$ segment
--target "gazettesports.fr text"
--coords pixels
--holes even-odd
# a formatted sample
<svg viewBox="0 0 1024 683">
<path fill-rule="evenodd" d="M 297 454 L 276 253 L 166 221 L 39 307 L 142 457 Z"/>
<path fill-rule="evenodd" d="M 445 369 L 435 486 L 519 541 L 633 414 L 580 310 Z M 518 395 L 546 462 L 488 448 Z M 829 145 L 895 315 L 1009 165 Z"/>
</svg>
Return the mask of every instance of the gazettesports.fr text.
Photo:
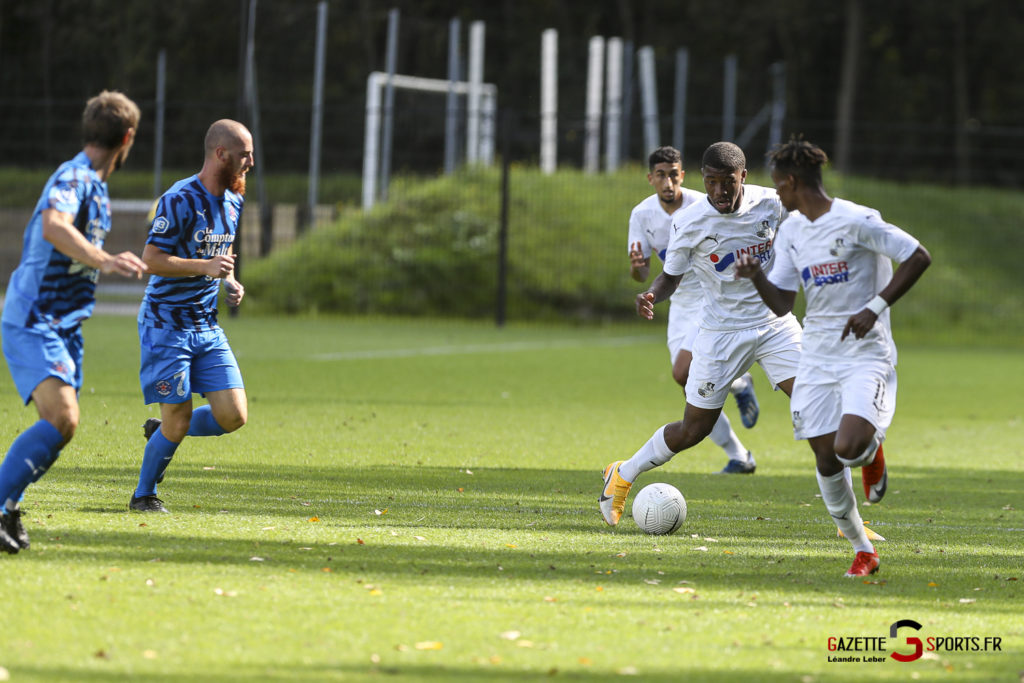
<svg viewBox="0 0 1024 683">
<path fill-rule="evenodd" d="M 1002 638 L 997 636 L 947 636 L 945 637 L 928 637 L 924 639 L 925 650 L 931 652 L 1002 651 L 1001 644 Z M 828 637 L 828 651 L 884 651 L 888 649 L 886 643 L 888 637 Z"/>
</svg>

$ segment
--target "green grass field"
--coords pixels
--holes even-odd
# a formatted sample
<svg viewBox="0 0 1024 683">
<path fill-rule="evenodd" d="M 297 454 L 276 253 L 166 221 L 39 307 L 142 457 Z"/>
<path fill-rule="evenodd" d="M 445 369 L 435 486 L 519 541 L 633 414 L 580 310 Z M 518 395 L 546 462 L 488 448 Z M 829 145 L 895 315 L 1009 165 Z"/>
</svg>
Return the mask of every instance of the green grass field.
<svg viewBox="0 0 1024 683">
<path fill-rule="evenodd" d="M 156 412 L 143 406 L 137 382 L 137 346 L 132 318 L 99 317 L 86 325 L 86 372 L 80 432 L 48 475 L 29 490 L 25 505 L 32 549 L 0 559 L 4 636 L 0 641 L 0 681 L 366 680 L 497 681 L 556 679 L 674 681 L 1018 681 L 1024 662 L 1024 410 L 1019 394 L 1024 358 L 1018 351 L 901 347 L 899 408 L 887 444 L 891 486 L 885 502 L 861 510 L 887 541 L 879 545 L 882 570 L 868 582 L 841 577 L 853 557 L 818 500 L 810 449 L 792 439 L 785 396 L 769 392 L 763 373 L 754 370 L 763 412 L 757 428 L 740 434 L 760 464 L 754 477 L 714 476 L 725 460 L 713 445 L 702 444 L 638 481 L 674 483 L 687 497 L 690 515 L 680 531 L 669 537 L 646 537 L 627 519 L 615 530 L 605 527 L 595 504 L 606 462 L 631 455 L 657 427 L 681 414 L 681 392 L 671 381 L 660 322 L 608 327 L 523 326 L 499 330 L 481 323 L 243 317 L 224 321 L 247 381 L 251 422 L 235 435 L 185 441 L 159 490 L 173 515 L 127 514 L 141 456 L 141 423 Z M 888 659 L 890 652 L 910 653 L 911 637 L 1000 637 L 999 652 L 934 652 L 907 664 Z M 0 385 L 0 441 L 5 446 L 35 419 L 5 378 Z M 889 626 L 902 618 L 922 623 L 919 633 L 904 629 L 879 652 L 829 652 L 829 636 L 889 637 Z M 886 658 L 882 663 L 829 662 L 848 654 Z"/>
</svg>

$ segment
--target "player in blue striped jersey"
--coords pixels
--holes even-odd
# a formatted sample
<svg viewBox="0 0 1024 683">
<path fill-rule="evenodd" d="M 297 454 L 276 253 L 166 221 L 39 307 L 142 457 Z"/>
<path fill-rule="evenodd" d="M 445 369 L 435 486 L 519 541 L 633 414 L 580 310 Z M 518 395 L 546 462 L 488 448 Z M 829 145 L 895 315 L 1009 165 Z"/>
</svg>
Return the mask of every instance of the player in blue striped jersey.
<svg viewBox="0 0 1024 683">
<path fill-rule="evenodd" d="M 243 208 L 246 173 L 253 167 L 253 146 L 251 134 L 241 123 L 225 119 L 212 124 L 206 135 L 204 164 L 199 173 L 174 184 L 159 200 L 142 257 L 152 274 L 138 316 L 141 357 L 140 380 L 146 404 L 160 403 L 161 418 L 147 420 L 143 431 L 147 439 L 137 487 L 129 502 L 129 509 L 144 512 L 168 512 L 157 494 L 157 487 L 184 436 L 216 436 L 237 430 L 247 421 L 247 399 L 237 362 L 217 321 L 217 295 L 223 281 L 229 305 L 238 306 L 245 290 L 235 278 L 233 247 Z M 193 410 L 192 393 L 202 393 L 209 403 Z"/>
<path fill-rule="evenodd" d="M 93 313 L 95 287 L 100 272 L 140 278 L 146 267 L 139 257 L 127 251 L 113 256 L 102 248 L 112 223 L 106 179 L 123 164 L 133 144 L 140 117 L 139 107 L 122 93 L 105 91 L 87 101 L 82 120 L 83 149 L 77 156 L 61 165 L 47 182 L 26 229 L 21 260 L 6 290 L 2 319 L 3 352 L 18 392 L 25 403 L 34 401 L 40 419 L 16 438 L 0 466 L 0 550 L 13 554 L 30 546 L 22 521 L 20 502 L 28 485 L 38 480 L 56 462 L 62 448 L 71 440 L 79 422 L 78 391 L 82 384 L 82 323 Z"/>
</svg>

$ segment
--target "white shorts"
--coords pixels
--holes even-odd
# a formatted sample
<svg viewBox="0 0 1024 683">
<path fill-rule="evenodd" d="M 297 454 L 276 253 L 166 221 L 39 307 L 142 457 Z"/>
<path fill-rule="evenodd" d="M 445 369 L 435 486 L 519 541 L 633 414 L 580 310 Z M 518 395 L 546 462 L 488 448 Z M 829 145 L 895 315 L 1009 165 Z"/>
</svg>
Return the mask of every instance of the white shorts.
<svg viewBox="0 0 1024 683">
<path fill-rule="evenodd" d="M 869 421 L 883 438 L 893 419 L 897 392 L 897 378 L 895 368 L 886 361 L 875 361 L 853 364 L 812 364 L 805 359 L 799 370 L 790 403 L 791 407 L 795 438 L 801 440 L 837 432 L 842 415 L 856 415 Z"/>
<path fill-rule="evenodd" d="M 669 311 L 667 333 L 667 344 L 670 355 L 670 363 L 674 364 L 680 351 L 692 351 L 694 342 L 699 330 L 700 311 L 683 308 L 672 304 Z"/>
<path fill-rule="evenodd" d="M 732 382 L 749 370 L 755 362 L 761 365 L 773 387 L 777 387 L 779 383 L 796 376 L 801 352 L 801 329 L 793 315 L 787 315 L 760 326 L 736 331 L 716 331 L 700 329 L 694 342 L 693 358 L 685 391 L 687 402 L 697 407 L 711 409 L 724 407 Z"/>
</svg>

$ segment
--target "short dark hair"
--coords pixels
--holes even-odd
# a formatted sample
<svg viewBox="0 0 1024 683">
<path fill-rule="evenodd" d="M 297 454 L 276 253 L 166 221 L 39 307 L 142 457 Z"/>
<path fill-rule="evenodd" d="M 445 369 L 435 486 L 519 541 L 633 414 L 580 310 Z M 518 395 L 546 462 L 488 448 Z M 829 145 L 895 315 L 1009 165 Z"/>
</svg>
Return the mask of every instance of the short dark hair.
<svg viewBox="0 0 1024 683">
<path fill-rule="evenodd" d="M 714 143 L 707 148 L 703 155 L 701 164 L 702 168 L 707 167 L 732 171 L 742 170 L 746 168 L 746 158 L 741 148 L 734 143 L 722 141 Z"/>
<path fill-rule="evenodd" d="M 663 163 L 667 163 L 672 164 L 677 163 L 682 164 L 682 157 L 680 151 L 671 146 L 663 146 L 654 150 L 649 156 L 649 169 L 653 169 L 656 164 Z"/>
<path fill-rule="evenodd" d="M 121 92 L 105 90 L 88 100 L 82 115 L 82 136 L 83 144 L 95 144 L 106 149 L 112 150 L 119 147 L 129 129 L 137 129 L 140 118 L 140 111 L 137 105 Z"/>
<path fill-rule="evenodd" d="M 792 136 L 789 141 L 776 145 L 768 155 L 768 160 L 771 167 L 780 173 L 794 176 L 803 182 L 809 184 L 817 184 L 822 182 L 822 168 L 829 161 L 826 153 L 818 146 L 797 136 Z"/>
</svg>

